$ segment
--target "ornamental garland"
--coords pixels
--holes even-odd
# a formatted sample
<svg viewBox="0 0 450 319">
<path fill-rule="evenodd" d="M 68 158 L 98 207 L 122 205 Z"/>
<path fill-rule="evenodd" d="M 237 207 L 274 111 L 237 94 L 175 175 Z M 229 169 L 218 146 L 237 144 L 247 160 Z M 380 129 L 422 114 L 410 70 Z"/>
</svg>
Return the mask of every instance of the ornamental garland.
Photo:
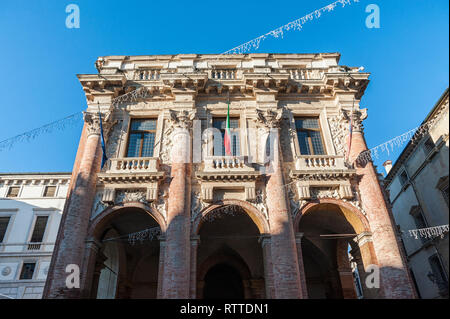
<svg viewBox="0 0 450 319">
<path fill-rule="evenodd" d="M 280 27 L 268 32 L 267 33 L 249 41 L 222 53 L 222 55 L 238 54 L 242 54 L 251 50 L 252 49 L 258 49 L 260 45 L 261 41 L 263 41 L 270 36 L 275 38 L 282 37 L 283 39 L 284 32 L 292 30 L 302 31 L 302 26 L 308 22 L 321 17 L 323 13 L 329 12 L 333 11 L 338 4 L 341 4 L 343 8 L 348 4 L 349 6 L 353 2 L 359 2 L 359 0 L 338 0 L 322 8 L 316 10 L 300 18 L 290 22 Z"/>
<path fill-rule="evenodd" d="M 373 158 L 379 159 L 379 152 L 384 152 L 386 151 L 389 156 L 391 150 L 392 152 L 395 147 L 399 147 L 411 140 L 412 144 L 418 143 L 423 136 L 428 133 L 428 132 L 432 127 L 435 124 L 436 120 L 435 120 L 424 123 L 420 126 L 413 129 L 375 147 L 360 153 L 356 159 L 359 164 L 364 165 L 368 162 L 373 160 Z"/>
<path fill-rule="evenodd" d="M 447 224 L 448 225 L 443 225 L 431 227 L 426 228 L 409 230 L 409 232 L 410 236 L 415 238 L 416 239 L 420 238 L 418 237 L 425 238 L 431 238 L 439 236 L 443 239 L 445 234 L 449 232 L 449 225 Z"/>
<path fill-rule="evenodd" d="M 67 127 L 72 126 L 79 123 L 82 118 L 83 112 L 77 112 L 70 115 L 40 127 L 29 131 L 4 140 L 0 142 L 0 152 L 4 150 L 8 150 L 12 148 L 16 143 L 25 142 L 23 141 L 29 142 L 44 133 L 51 133 L 56 130 L 63 130 Z"/>
<path fill-rule="evenodd" d="M 151 240 L 155 238 L 156 236 L 160 235 L 161 231 L 160 227 L 156 226 L 158 227 L 154 227 L 146 229 L 145 230 L 129 234 L 128 235 L 128 243 L 131 245 L 135 245 L 138 241 L 142 244 L 143 241 L 147 240 Z"/>
</svg>

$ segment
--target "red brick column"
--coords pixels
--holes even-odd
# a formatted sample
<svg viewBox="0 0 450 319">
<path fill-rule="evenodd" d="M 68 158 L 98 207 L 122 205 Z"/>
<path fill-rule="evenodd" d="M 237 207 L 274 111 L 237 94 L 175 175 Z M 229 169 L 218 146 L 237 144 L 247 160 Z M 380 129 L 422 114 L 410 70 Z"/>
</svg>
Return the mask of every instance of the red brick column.
<svg viewBox="0 0 450 319">
<path fill-rule="evenodd" d="M 280 150 L 278 129 L 273 129 L 275 136 L 273 139 L 273 159 L 267 175 L 268 179 L 266 186 L 268 212 L 271 235 L 271 253 L 273 268 L 274 298 L 279 299 L 296 299 L 302 297 L 299 273 L 298 259 L 292 221 L 287 204 L 287 201 L 281 165 L 281 154 Z"/>
<path fill-rule="evenodd" d="M 271 253 L 270 236 L 266 235 L 262 235 L 259 240 L 261 244 L 262 248 L 263 256 L 264 267 L 265 289 L 265 299 L 273 299 L 274 297 L 273 271 L 273 267 Z"/>
<path fill-rule="evenodd" d="M 198 247 L 200 240 L 200 236 L 196 235 L 198 236 L 192 236 L 191 238 L 190 245 L 191 243 L 190 252 L 190 299 L 196 299 L 197 285 L 197 253 Z"/>
<path fill-rule="evenodd" d="M 177 129 L 172 136 L 172 155 L 171 180 L 169 190 L 167 221 L 168 225 L 166 232 L 166 238 L 164 268 L 162 294 L 164 299 L 189 299 L 190 291 L 190 203 L 191 189 L 190 138 L 188 130 L 182 129 Z"/>
<path fill-rule="evenodd" d="M 91 238 L 92 239 L 86 240 L 86 244 L 85 256 L 82 269 L 83 277 L 83 281 L 81 284 L 81 297 L 86 298 L 96 298 L 97 286 L 98 286 L 99 274 L 96 268 L 98 263 L 99 255 L 100 251 L 103 245 L 95 239 Z"/>
<path fill-rule="evenodd" d="M 307 290 L 306 277 L 304 267 L 303 257 L 302 250 L 301 241 L 303 237 L 303 233 L 296 233 L 295 235 L 297 252 L 299 269 L 300 279 L 301 288 L 302 294 L 302 298 L 304 299 L 308 299 L 308 294 Z"/>
<path fill-rule="evenodd" d="M 79 266 L 81 272 L 83 265 L 85 242 L 90 215 L 94 198 L 96 177 L 100 167 L 101 155 L 99 124 L 91 121 L 86 127 L 87 131 L 87 136 L 79 165 L 78 172 L 75 177 L 74 186 L 69 199 L 69 204 L 65 207 L 62 220 L 60 226 L 52 260 L 49 275 L 44 293 L 44 298 L 78 298 L 81 296 L 80 289 L 75 288 L 69 289 L 66 286 L 66 280 L 67 274 L 65 270 L 67 265 L 71 264 L 75 264 Z M 81 278 L 80 282 L 83 282 L 83 274 L 79 273 Z"/>
<path fill-rule="evenodd" d="M 349 156 L 350 162 L 355 162 L 358 178 L 360 179 L 359 188 L 362 204 L 367 213 L 372 234 L 373 245 L 380 270 L 380 289 L 384 298 L 415 298 L 414 289 L 406 267 L 406 263 L 399 248 L 399 243 L 394 230 L 393 218 L 385 202 L 381 188 L 373 165 L 370 161 L 360 164 L 356 159 L 359 154 L 367 149 L 366 143 L 361 128 L 356 128 L 352 135 L 351 150 Z"/>
<path fill-rule="evenodd" d="M 159 235 L 160 247 L 159 265 L 158 274 L 158 280 L 157 295 L 157 299 L 161 299 L 163 297 L 162 290 L 163 283 L 164 267 L 165 249 L 165 245 L 166 241 L 164 236 L 162 234 L 160 237 Z"/>
</svg>

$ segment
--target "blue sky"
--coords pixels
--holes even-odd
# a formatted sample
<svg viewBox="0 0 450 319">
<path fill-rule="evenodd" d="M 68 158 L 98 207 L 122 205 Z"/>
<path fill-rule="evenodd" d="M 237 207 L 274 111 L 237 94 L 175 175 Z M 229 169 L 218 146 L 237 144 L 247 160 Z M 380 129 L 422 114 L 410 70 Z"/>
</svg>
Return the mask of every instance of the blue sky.
<svg viewBox="0 0 450 319">
<path fill-rule="evenodd" d="M 96 72 L 94 62 L 99 55 L 139 55 L 193 53 L 221 53 L 332 2 L 332 0 L 300 1 L 188 1 L 173 2 L 128 0 L 124 1 L 3 0 L 0 9 L 0 30 L 2 75 L 0 79 L 1 107 L 0 126 L 0 141 L 82 110 L 86 109 L 86 99 L 75 74 Z M 266 39 L 255 52 L 287 53 L 340 52 L 342 65 L 364 66 L 366 71 L 372 73 L 371 81 L 361 102 L 362 107 L 367 107 L 369 116 L 365 123 L 366 138 L 369 148 L 378 145 L 419 125 L 448 86 L 449 68 L 449 9 L 447 0 L 394 0 L 362 0 L 344 8 L 339 7 L 304 26 L 302 31 L 291 31 L 285 34 L 283 39 Z M 68 171 L 72 169 L 82 125 L 81 119 L 78 124 L 64 130 L 42 135 L 32 141 L 15 144 L 12 149 L 0 151 L 0 172 L 41 172 Z M 369 29 L 365 27 L 366 6 L 373 3 L 380 7 L 381 29 Z M 73 3 L 80 7 L 80 29 L 67 29 L 65 25 L 67 5 Z M 378 166 L 386 159 L 395 159 L 399 152 L 390 155 L 384 154 L 375 162 Z"/>
</svg>

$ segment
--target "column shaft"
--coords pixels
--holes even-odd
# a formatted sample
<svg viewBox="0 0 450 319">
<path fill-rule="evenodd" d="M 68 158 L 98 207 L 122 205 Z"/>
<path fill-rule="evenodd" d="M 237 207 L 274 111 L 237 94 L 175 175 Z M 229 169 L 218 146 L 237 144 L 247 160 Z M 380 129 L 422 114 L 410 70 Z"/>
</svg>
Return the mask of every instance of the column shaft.
<svg viewBox="0 0 450 319">
<path fill-rule="evenodd" d="M 367 213 L 372 233 L 373 244 L 380 269 L 380 275 L 381 279 L 380 288 L 385 298 L 415 298 L 413 285 L 406 267 L 406 263 L 399 247 L 399 243 L 394 230 L 394 226 L 392 214 L 386 204 L 373 163 L 369 162 L 362 164 L 356 163 L 357 174 L 360 178 L 359 189 L 363 206 Z M 360 130 L 356 130 L 352 135 L 352 141 L 350 155 L 350 159 L 353 163 L 359 154 L 367 149 L 366 143 L 363 134 Z"/>
</svg>

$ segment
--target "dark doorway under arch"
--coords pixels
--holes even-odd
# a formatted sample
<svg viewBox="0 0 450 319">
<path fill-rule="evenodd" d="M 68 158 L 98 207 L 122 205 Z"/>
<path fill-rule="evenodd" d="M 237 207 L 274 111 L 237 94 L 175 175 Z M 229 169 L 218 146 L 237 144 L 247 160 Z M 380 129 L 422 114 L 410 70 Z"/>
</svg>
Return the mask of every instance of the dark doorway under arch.
<svg viewBox="0 0 450 319">
<path fill-rule="evenodd" d="M 205 283 L 203 295 L 205 299 L 244 299 L 244 289 L 242 279 L 238 271 L 233 267 L 224 263 L 222 263 L 214 266 L 208 271 L 205 277 Z"/>
</svg>

